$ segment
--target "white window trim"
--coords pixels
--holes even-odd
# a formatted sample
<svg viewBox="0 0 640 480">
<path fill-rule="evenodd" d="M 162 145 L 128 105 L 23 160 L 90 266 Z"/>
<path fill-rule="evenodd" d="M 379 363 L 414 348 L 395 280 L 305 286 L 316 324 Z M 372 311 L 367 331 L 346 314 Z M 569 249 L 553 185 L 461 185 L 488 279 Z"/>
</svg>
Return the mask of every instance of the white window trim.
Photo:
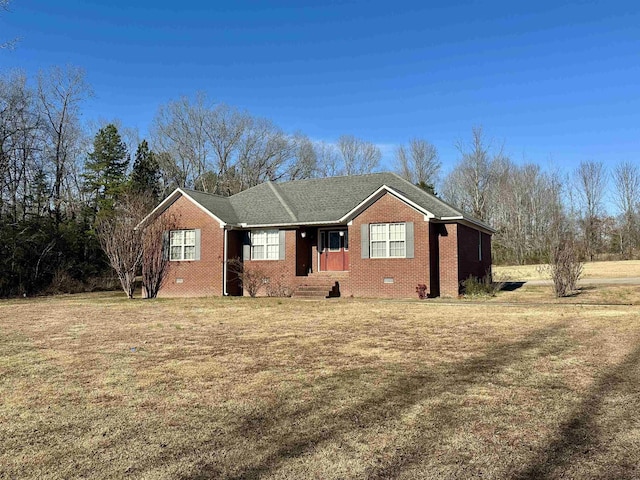
<svg viewBox="0 0 640 480">
<path fill-rule="evenodd" d="M 196 253 L 196 236 L 195 229 L 183 229 L 179 230 L 171 230 L 169 233 L 169 257 L 170 261 L 183 261 L 187 262 L 196 261 L 195 255 Z M 182 245 L 173 245 L 173 234 L 176 232 L 180 232 L 182 236 Z M 194 258 L 190 259 L 185 259 L 185 247 L 194 247 Z M 185 241 L 186 232 L 193 232 L 193 236 L 194 240 L 193 244 L 186 244 Z M 181 247 L 181 251 L 180 258 L 173 258 L 173 247 Z"/>
<path fill-rule="evenodd" d="M 275 261 L 280 259 L 279 230 L 274 229 L 272 230 L 252 230 L 250 235 L 251 243 L 251 261 Z M 264 258 L 255 258 L 254 253 L 254 246 L 263 246 L 264 250 Z M 268 246 L 274 246 L 275 244 L 277 253 L 276 258 L 266 258 L 268 255 Z M 264 239 L 265 239 L 263 243 L 256 243 L 255 241 L 256 233 L 264 233 Z M 269 243 L 268 238 L 270 233 L 275 235 L 277 239 L 275 243 Z"/>
<path fill-rule="evenodd" d="M 407 250 L 407 230 L 405 222 L 393 222 L 391 223 L 373 223 L 369 225 L 369 258 L 374 259 L 406 258 Z M 375 243 L 382 242 L 382 240 L 373 240 L 373 226 L 385 225 L 385 229 L 385 256 L 374 256 L 374 251 L 373 244 Z M 390 225 L 403 225 L 404 232 L 404 236 L 402 240 L 390 240 Z M 402 241 L 404 244 L 404 255 L 400 256 L 391 256 L 391 242 L 397 242 Z"/>
</svg>

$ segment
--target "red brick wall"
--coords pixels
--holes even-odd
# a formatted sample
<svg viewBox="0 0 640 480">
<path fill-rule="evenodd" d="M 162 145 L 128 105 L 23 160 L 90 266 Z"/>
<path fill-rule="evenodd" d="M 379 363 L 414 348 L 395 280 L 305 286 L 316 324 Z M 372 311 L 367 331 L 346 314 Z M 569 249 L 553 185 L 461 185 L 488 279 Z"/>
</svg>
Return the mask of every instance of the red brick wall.
<svg viewBox="0 0 640 480">
<path fill-rule="evenodd" d="M 168 274 L 163 286 L 159 292 L 159 296 L 219 296 L 223 295 L 222 286 L 223 266 L 224 230 L 219 223 L 185 197 L 181 197 L 162 214 L 172 214 L 176 216 L 179 229 L 201 229 L 201 261 L 171 261 Z"/>
<path fill-rule="evenodd" d="M 439 234 L 438 238 L 439 242 L 440 296 L 457 296 L 459 292 L 458 241 L 458 224 L 439 224 Z"/>
<path fill-rule="evenodd" d="M 244 259 L 244 268 L 258 269 L 268 278 L 270 283 L 278 282 L 282 285 L 291 288 L 297 286 L 296 271 L 296 230 L 285 230 L 285 259 L 281 260 L 251 260 L 250 257 Z M 266 295 L 267 291 L 267 284 L 259 291 L 258 295 Z"/>
<path fill-rule="evenodd" d="M 440 231 L 439 237 L 440 269 L 440 288 L 442 296 L 457 296 L 460 292 L 461 282 L 471 276 L 482 278 L 491 270 L 491 236 L 468 226 L 460 224 L 443 224 L 438 226 Z M 482 235 L 482 260 L 479 256 L 479 235 Z"/>
<path fill-rule="evenodd" d="M 416 288 L 417 284 L 425 284 L 430 290 L 429 257 L 429 223 L 424 221 L 424 215 L 387 192 L 366 210 L 355 218 L 349 228 L 350 248 L 350 278 L 351 288 L 354 296 L 363 297 L 378 297 L 417 298 Z M 361 225 L 375 223 L 394 223 L 397 222 L 414 222 L 414 259 L 402 258 L 383 259 L 361 258 Z M 382 283 L 385 277 L 393 278 L 394 283 L 388 284 Z"/>
<path fill-rule="evenodd" d="M 482 233 L 475 229 L 464 225 L 458 225 L 458 231 L 459 281 L 465 281 L 470 275 L 479 278 L 483 278 L 489 272 L 491 265 L 490 235 Z M 480 243 L 479 235 L 482 235 L 482 259 L 480 259 L 479 251 Z"/>
</svg>

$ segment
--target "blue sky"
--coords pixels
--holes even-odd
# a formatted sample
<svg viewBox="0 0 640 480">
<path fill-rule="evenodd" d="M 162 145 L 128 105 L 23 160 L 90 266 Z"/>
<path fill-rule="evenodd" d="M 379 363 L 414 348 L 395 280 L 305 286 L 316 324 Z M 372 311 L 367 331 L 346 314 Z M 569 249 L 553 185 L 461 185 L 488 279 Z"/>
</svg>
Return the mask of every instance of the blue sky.
<svg viewBox="0 0 640 480">
<path fill-rule="evenodd" d="M 117 119 L 145 134 L 158 105 L 178 97 L 205 90 L 211 99 L 225 102 L 269 118 L 288 131 L 302 131 L 314 139 L 335 140 L 340 134 L 352 134 L 382 145 L 388 163 L 394 146 L 414 137 L 426 138 L 438 147 L 446 171 L 457 159 L 454 141 L 469 138 L 472 126 L 479 125 L 517 161 L 526 160 L 570 169 L 581 160 L 601 160 L 611 165 L 620 160 L 640 161 L 640 3 L 629 1 L 524 2 L 452 1 L 433 6 L 431 2 L 345 1 L 338 2 L 156 1 L 12 0 L 10 12 L 0 14 L 0 40 L 18 36 L 22 38 L 14 52 L 0 51 L 0 71 L 18 67 L 30 74 L 52 65 L 74 64 L 83 67 L 96 95 L 84 108 L 86 119 Z"/>
</svg>

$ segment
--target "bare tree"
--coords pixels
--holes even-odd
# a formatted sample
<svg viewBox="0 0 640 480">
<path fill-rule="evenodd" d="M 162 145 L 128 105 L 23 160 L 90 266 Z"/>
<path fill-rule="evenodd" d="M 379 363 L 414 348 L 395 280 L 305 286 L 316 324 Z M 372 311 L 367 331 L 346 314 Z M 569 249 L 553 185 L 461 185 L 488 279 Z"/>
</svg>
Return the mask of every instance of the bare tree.
<svg viewBox="0 0 640 480">
<path fill-rule="evenodd" d="M 621 222 L 620 231 L 620 246 L 621 252 L 625 258 L 631 258 L 633 249 L 638 247 L 640 236 L 639 228 L 640 220 L 640 167 L 636 164 L 629 162 L 622 162 L 616 166 L 613 172 L 613 176 L 615 187 L 613 198 L 619 214 Z"/>
<path fill-rule="evenodd" d="M 274 181 L 281 180 L 286 174 L 286 167 L 295 156 L 295 145 L 286 134 L 270 121 L 258 118 L 252 120 L 241 140 L 239 146 L 237 164 L 241 180 L 240 191 L 262 183 L 267 180 Z M 238 193 L 235 191 L 230 191 L 229 194 Z"/>
<path fill-rule="evenodd" d="M 141 221 L 146 210 L 147 199 L 138 196 L 129 194 L 122 197 L 113 214 L 102 218 L 97 223 L 96 232 L 101 247 L 105 253 L 119 280 L 123 290 L 129 299 L 133 298 L 134 293 L 136 276 L 142 264 L 143 254 L 143 243 L 142 230 L 135 228 Z"/>
<path fill-rule="evenodd" d="M 318 175 L 318 155 L 313 142 L 305 135 L 301 133 L 295 133 L 291 139 L 293 150 L 293 159 L 287 169 L 286 177 L 290 180 L 312 178 Z"/>
<path fill-rule="evenodd" d="M 519 166 L 504 157 L 495 163 L 496 180 L 490 197 L 492 204 L 490 221 L 497 230 L 492 242 L 495 261 L 519 264 L 531 262 L 538 263 L 547 260 L 551 246 L 551 238 L 549 232 L 558 218 L 564 217 L 561 196 L 562 192 L 561 183 L 554 175 L 542 171 L 538 165 L 529 163 Z"/>
<path fill-rule="evenodd" d="M 171 166 L 180 174 L 173 176 L 180 187 L 195 187 L 197 182 L 212 165 L 212 151 L 208 135 L 209 119 L 212 106 L 204 93 L 198 93 L 193 99 L 182 97 L 165 105 L 160 106 L 153 121 L 152 135 L 155 151 L 169 153 L 164 159 L 175 161 L 175 165 Z"/>
<path fill-rule="evenodd" d="M 204 94 L 199 94 L 193 99 L 185 97 L 161 107 L 155 117 L 153 131 L 154 149 L 160 153 L 159 162 L 170 178 L 177 186 L 195 188 L 203 191 L 225 195 L 231 195 L 268 180 L 273 181 L 292 178 L 289 174 L 300 175 L 296 169 L 296 143 L 294 138 L 286 134 L 268 119 L 253 117 L 232 107 L 222 104 L 213 107 Z"/>
<path fill-rule="evenodd" d="M 208 138 L 211 143 L 215 158 L 213 169 L 217 181 L 215 186 L 214 193 L 223 193 L 230 194 L 237 191 L 237 158 L 241 143 L 253 121 L 249 115 L 225 104 L 220 104 L 212 111 L 208 117 L 207 132 Z"/>
<path fill-rule="evenodd" d="M 575 172 L 576 178 L 576 188 L 580 199 L 582 216 L 581 221 L 583 233 L 585 252 L 589 259 L 593 260 L 601 247 L 601 219 L 603 212 L 603 200 L 607 182 L 607 174 L 603 162 L 589 161 L 583 161 L 579 165 Z"/>
<path fill-rule="evenodd" d="M 156 298 L 165 280 L 169 270 L 169 232 L 177 228 L 178 222 L 177 217 L 170 215 L 166 212 L 144 227 L 142 233 L 143 250 L 142 265 L 142 277 L 143 291 L 145 298 Z"/>
<path fill-rule="evenodd" d="M 492 152 L 492 145 L 485 138 L 482 127 L 473 127 L 471 141 L 467 143 L 462 141 L 457 142 L 456 147 L 460 153 L 461 158 L 458 164 L 446 179 L 443 194 L 446 199 L 468 211 L 474 216 L 481 220 L 489 221 L 492 207 L 491 198 L 497 178 L 496 169 L 497 162 L 504 158 L 501 147 L 497 152 Z"/>
<path fill-rule="evenodd" d="M 415 138 L 411 139 L 408 146 L 399 146 L 396 152 L 396 169 L 400 176 L 424 189 L 429 190 L 433 193 L 441 165 L 436 147 L 424 139 Z"/>
<path fill-rule="evenodd" d="M 340 166 L 340 155 L 335 145 L 324 142 L 315 142 L 314 148 L 317 159 L 318 177 L 331 177 L 344 174 L 344 172 Z"/>
<path fill-rule="evenodd" d="M 26 78 L 23 74 L 15 73 L 4 78 L 0 77 L 0 213 L 1 216 L 7 205 L 14 220 L 21 214 L 23 219 L 29 210 L 29 198 L 33 197 L 33 188 L 37 182 L 35 177 L 41 172 L 41 166 L 38 162 L 39 158 L 41 125 L 34 99 L 32 90 L 27 87 Z"/>
<path fill-rule="evenodd" d="M 52 198 L 56 224 L 61 221 L 64 182 L 70 165 L 78 154 L 82 133 L 79 121 L 79 108 L 82 101 L 91 95 L 91 89 L 85 81 L 84 71 L 76 67 L 69 66 L 65 68 L 53 67 L 48 71 L 39 73 L 37 91 L 38 97 L 43 114 L 45 125 L 44 131 L 46 142 L 45 159 L 52 173 L 53 181 Z"/>
<path fill-rule="evenodd" d="M 344 175 L 359 175 L 373 172 L 377 167 L 382 157 L 380 149 L 373 143 L 362 140 L 350 135 L 343 135 L 338 139 L 337 146 L 342 158 L 343 168 Z"/>
</svg>

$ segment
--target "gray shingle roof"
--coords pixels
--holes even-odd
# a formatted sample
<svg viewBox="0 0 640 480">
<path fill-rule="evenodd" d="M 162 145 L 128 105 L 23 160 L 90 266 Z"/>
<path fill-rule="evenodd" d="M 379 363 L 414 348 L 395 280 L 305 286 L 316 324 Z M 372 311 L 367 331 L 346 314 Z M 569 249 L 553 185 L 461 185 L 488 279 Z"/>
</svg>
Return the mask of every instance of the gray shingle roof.
<svg viewBox="0 0 640 480">
<path fill-rule="evenodd" d="M 386 172 L 356 176 L 346 176 L 301 180 L 279 183 L 264 183 L 227 198 L 189 190 L 185 192 L 220 219 L 230 224 L 263 225 L 275 225 L 321 223 L 336 223 L 384 185 L 392 189 L 432 214 L 437 218 L 462 217 L 474 223 L 482 224 L 445 202 L 421 189 L 393 173 Z"/>
<path fill-rule="evenodd" d="M 225 197 L 193 190 L 183 189 L 189 196 L 203 207 L 212 213 L 217 217 L 226 223 L 233 224 L 239 223 L 240 221 L 234 209 L 231 204 L 229 197 Z"/>
</svg>

